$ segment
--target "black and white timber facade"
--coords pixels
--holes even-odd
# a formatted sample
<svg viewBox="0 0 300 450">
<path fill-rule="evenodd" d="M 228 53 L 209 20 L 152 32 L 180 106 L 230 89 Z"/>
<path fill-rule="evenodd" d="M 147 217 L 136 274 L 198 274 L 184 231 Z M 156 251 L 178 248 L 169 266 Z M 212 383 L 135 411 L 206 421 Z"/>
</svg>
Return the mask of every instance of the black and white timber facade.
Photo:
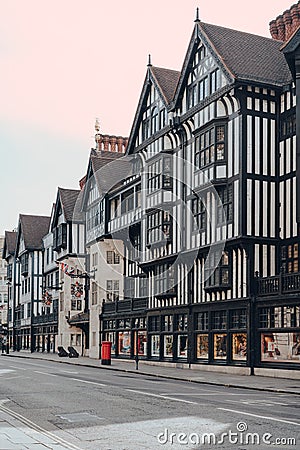
<svg viewBox="0 0 300 450">
<path fill-rule="evenodd" d="M 109 197 L 107 235 L 113 238 L 126 229 L 131 245 L 124 244 L 124 298 L 114 302 L 105 302 L 102 311 L 102 339 L 112 341 L 116 356 L 143 357 L 152 360 L 234 366 L 297 368 L 300 356 L 300 310 L 298 272 L 298 245 L 296 207 L 296 102 L 295 81 L 282 49 L 283 42 L 203 23 L 197 19 L 181 73 L 149 65 L 130 137 L 125 158 L 132 154 L 141 160 L 139 175 L 127 177 Z"/>
<path fill-rule="evenodd" d="M 181 72 L 153 66 L 150 60 L 129 138 L 102 135 L 96 121 L 96 148 L 91 150 L 86 176 L 80 181 L 81 191 L 59 188 L 51 219 L 43 236 L 43 248 L 32 249 L 24 244 L 24 227 L 21 218 L 15 246 L 12 233 L 5 235 L 4 256 L 8 263 L 10 348 L 48 351 L 57 350 L 57 346 L 74 346 L 80 354 L 94 358 L 101 357 L 102 341 L 112 341 L 112 355 L 117 358 L 141 358 L 156 362 L 192 365 L 246 373 L 263 373 L 267 368 L 300 370 L 300 278 L 299 255 L 300 191 L 300 9 L 292 33 L 283 36 L 275 21 L 271 22 L 273 39 L 205 23 L 196 19 Z M 38 267 L 25 271 L 27 253 L 43 251 L 43 265 Z M 41 292 L 25 294 L 25 281 L 30 271 L 40 284 Z M 39 322 L 47 319 L 29 318 L 39 314 L 55 321 L 47 338 Z M 52 286 L 52 309 L 45 308 L 45 294 Z M 26 313 L 22 322 L 22 307 Z"/>
</svg>

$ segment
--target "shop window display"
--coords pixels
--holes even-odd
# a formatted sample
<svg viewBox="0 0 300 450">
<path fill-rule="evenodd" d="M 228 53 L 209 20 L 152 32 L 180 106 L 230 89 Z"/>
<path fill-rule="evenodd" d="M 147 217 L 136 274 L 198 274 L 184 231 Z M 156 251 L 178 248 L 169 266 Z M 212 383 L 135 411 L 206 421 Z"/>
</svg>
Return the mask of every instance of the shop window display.
<svg viewBox="0 0 300 450">
<path fill-rule="evenodd" d="M 173 336 L 171 335 L 165 335 L 164 338 L 164 357 L 172 357 L 173 355 Z"/>
<path fill-rule="evenodd" d="M 179 358 L 186 358 L 187 356 L 188 343 L 188 339 L 187 335 L 178 335 L 178 352 L 177 354 Z"/>
<path fill-rule="evenodd" d="M 119 332 L 118 341 L 118 351 L 119 355 L 130 355 L 131 347 L 131 339 L 130 332 L 125 331 L 123 332 Z"/>
<path fill-rule="evenodd" d="M 291 362 L 300 363 L 300 333 L 261 333 L 261 362 L 285 362 L 289 363 Z"/>
<path fill-rule="evenodd" d="M 138 333 L 137 339 L 137 343 L 135 340 L 134 347 L 134 355 L 136 355 L 137 354 L 137 350 L 138 348 L 138 355 L 142 356 L 146 356 L 147 352 L 147 335 L 146 331 L 136 331 L 135 334 L 135 339 L 136 337 L 136 333 Z"/>
<path fill-rule="evenodd" d="M 152 335 L 151 338 L 151 356 L 155 356 L 159 357 L 160 355 L 160 336 L 158 335 Z"/>
<path fill-rule="evenodd" d="M 246 361 L 247 357 L 247 334 L 245 333 L 238 333 L 232 335 L 232 358 L 233 360 L 242 361 Z"/>
<path fill-rule="evenodd" d="M 225 360 L 226 360 L 227 354 L 227 336 L 224 332 L 224 334 L 215 334 L 214 337 L 214 359 Z"/>
<path fill-rule="evenodd" d="M 208 359 L 209 351 L 209 345 L 208 334 L 201 334 L 197 335 L 197 358 L 200 359 Z"/>
</svg>

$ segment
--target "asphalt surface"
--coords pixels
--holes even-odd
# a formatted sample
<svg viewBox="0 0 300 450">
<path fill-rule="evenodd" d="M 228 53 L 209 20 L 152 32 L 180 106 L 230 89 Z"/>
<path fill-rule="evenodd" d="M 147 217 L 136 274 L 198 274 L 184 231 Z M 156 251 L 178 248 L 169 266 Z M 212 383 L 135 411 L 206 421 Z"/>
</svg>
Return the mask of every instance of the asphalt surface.
<svg viewBox="0 0 300 450">
<path fill-rule="evenodd" d="M 0 358 L 0 449 L 5 450 L 7 430 L 1 434 L 1 430 L 7 429 L 10 418 L 19 421 L 12 426 L 10 440 L 14 439 L 13 431 L 28 428 L 36 442 L 15 442 L 14 450 L 49 448 L 95 449 L 99 450 L 186 449 L 216 448 L 221 449 L 262 449 L 270 447 L 300 449 L 300 418 L 298 397 L 292 394 L 277 392 L 263 392 L 255 390 L 202 384 L 138 374 L 106 370 L 54 361 L 14 358 Z"/>
</svg>

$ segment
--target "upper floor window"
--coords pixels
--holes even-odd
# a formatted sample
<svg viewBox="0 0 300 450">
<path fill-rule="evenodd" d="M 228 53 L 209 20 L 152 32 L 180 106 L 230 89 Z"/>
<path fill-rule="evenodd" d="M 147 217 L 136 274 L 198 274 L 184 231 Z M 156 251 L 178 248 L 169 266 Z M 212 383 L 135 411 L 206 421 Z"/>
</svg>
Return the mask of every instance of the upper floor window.
<svg viewBox="0 0 300 450">
<path fill-rule="evenodd" d="M 121 212 L 124 213 L 128 212 L 134 209 L 135 205 L 134 204 L 134 190 L 133 188 L 128 190 L 121 195 Z"/>
<path fill-rule="evenodd" d="M 281 120 L 280 134 L 282 139 L 290 137 L 296 134 L 296 114 L 294 111 L 291 115 L 291 113 L 285 117 Z"/>
<path fill-rule="evenodd" d="M 233 192 L 232 185 L 227 185 L 229 186 L 222 186 L 217 189 L 217 194 L 218 192 L 219 199 L 217 199 L 217 224 L 220 225 L 224 224 L 226 222 L 231 222 L 233 218 Z"/>
<path fill-rule="evenodd" d="M 126 277 L 124 280 L 124 293 L 126 298 L 133 298 L 135 295 L 135 279 L 132 277 Z"/>
<path fill-rule="evenodd" d="M 150 116 L 143 121 L 142 128 L 143 140 L 145 140 L 149 138 L 151 134 L 151 127 Z"/>
<path fill-rule="evenodd" d="M 231 285 L 230 274 L 230 266 L 229 255 L 228 251 L 225 251 L 220 255 L 219 251 L 211 251 L 209 254 L 205 263 L 205 287 L 208 288 L 216 287 L 217 288 L 227 288 Z"/>
<path fill-rule="evenodd" d="M 217 90 L 219 89 L 221 84 L 220 75 L 220 71 L 221 70 L 217 69 L 210 73 L 210 94 L 212 94 Z"/>
<path fill-rule="evenodd" d="M 7 278 L 8 280 L 12 280 L 12 272 L 13 266 L 11 263 L 7 265 Z"/>
<path fill-rule="evenodd" d="M 107 263 L 110 264 L 119 264 L 120 262 L 120 255 L 114 251 L 108 251 L 106 252 L 107 258 Z"/>
<path fill-rule="evenodd" d="M 192 202 L 192 212 L 194 217 L 193 224 L 193 230 L 196 231 L 204 229 L 206 225 L 206 219 L 207 213 L 205 205 L 201 199 L 197 197 L 197 198 L 193 199 Z"/>
<path fill-rule="evenodd" d="M 160 189 L 172 189 L 172 160 L 170 156 L 164 156 L 164 157 L 155 161 L 148 166 L 148 187 L 149 193 L 156 191 Z"/>
<path fill-rule="evenodd" d="M 101 203 L 97 204 L 87 210 L 87 229 L 88 231 L 102 223 L 104 219 L 104 206 L 103 202 L 99 202 Z"/>
<path fill-rule="evenodd" d="M 148 278 L 144 277 L 140 277 L 139 280 L 139 296 L 142 297 L 147 297 L 148 295 Z"/>
<path fill-rule="evenodd" d="M 151 116 L 151 131 L 153 135 L 156 131 L 158 131 L 159 127 L 159 120 L 158 109 L 159 108 L 155 107 L 152 109 Z"/>
<path fill-rule="evenodd" d="M 147 222 L 147 244 L 152 244 L 167 240 L 168 242 L 171 238 L 171 229 L 172 225 L 171 221 L 172 221 L 170 213 L 167 211 L 163 211 L 159 210 L 149 214 Z"/>
<path fill-rule="evenodd" d="M 98 301 L 98 287 L 96 282 L 92 282 L 91 289 L 91 295 L 92 301 L 92 305 L 96 305 Z"/>
<path fill-rule="evenodd" d="M 155 276 L 154 283 L 155 294 L 156 296 L 167 294 L 176 295 L 176 287 L 175 270 L 173 265 L 164 264 L 160 264 L 155 266 L 155 270 L 154 272 Z"/>
<path fill-rule="evenodd" d="M 225 311 L 216 311 L 212 313 L 212 328 L 215 329 L 226 329 L 227 327 L 227 312 Z"/>
<path fill-rule="evenodd" d="M 62 248 L 66 248 L 67 246 L 67 224 L 65 223 L 63 223 L 53 230 L 53 246 L 54 250 L 59 250 Z"/>
<path fill-rule="evenodd" d="M 23 253 L 20 258 L 21 266 L 21 274 L 24 275 L 28 273 L 29 256 L 28 253 Z"/>
<path fill-rule="evenodd" d="M 92 253 L 92 266 L 97 266 L 98 264 L 98 252 L 94 252 L 96 253 Z"/>
<path fill-rule="evenodd" d="M 219 125 L 211 128 L 203 132 L 195 138 L 195 164 L 196 168 L 201 168 L 206 166 L 212 163 L 217 161 L 221 161 L 225 159 L 225 125 Z"/>
<path fill-rule="evenodd" d="M 199 330 L 203 331 L 204 330 L 208 330 L 209 328 L 209 315 L 207 311 L 203 312 L 201 312 L 196 314 L 196 329 Z"/>
<path fill-rule="evenodd" d="M 286 273 L 299 272 L 299 248 L 298 243 L 294 243 L 286 246 L 282 246 L 281 251 L 281 259 L 283 272 Z"/>
<path fill-rule="evenodd" d="M 106 283 L 106 300 L 109 301 L 118 301 L 119 299 L 119 281 L 117 280 L 107 280 Z"/>
</svg>

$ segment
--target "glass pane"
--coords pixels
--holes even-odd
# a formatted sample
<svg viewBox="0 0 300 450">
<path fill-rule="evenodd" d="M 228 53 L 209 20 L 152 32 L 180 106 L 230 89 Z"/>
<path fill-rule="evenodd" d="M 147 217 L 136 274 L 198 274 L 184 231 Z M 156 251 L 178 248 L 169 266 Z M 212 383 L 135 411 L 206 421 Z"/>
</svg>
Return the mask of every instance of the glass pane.
<svg viewBox="0 0 300 450">
<path fill-rule="evenodd" d="M 160 336 L 158 335 L 152 335 L 151 338 L 151 356 L 155 356 L 159 357 L 160 355 Z"/>
<path fill-rule="evenodd" d="M 208 359 L 209 344 L 208 343 L 208 334 L 201 334 L 197 335 L 197 351 L 196 356 L 197 358 L 201 358 Z"/>
<path fill-rule="evenodd" d="M 233 334 L 232 337 L 232 359 L 235 360 L 242 360 L 246 361 L 247 357 L 247 334 L 245 333 L 241 333 L 237 334 Z"/>
<path fill-rule="evenodd" d="M 164 357 L 172 357 L 173 355 L 173 336 L 171 335 L 165 335 L 164 338 Z"/>
<path fill-rule="evenodd" d="M 119 332 L 118 349 L 120 355 L 130 355 L 131 347 L 131 337 L 130 332 Z"/>
<path fill-rule="evenodd" d="M 138 355 L 142 356 L 146 356 L 147 352 L 147 335 L 146 331 L 136 331 L 135 334 L 134 351 L 134 355 L 136 355 L 138 349 Z"/>
<path fill-rule="evenodd" d="M 300 363 L 300 333 L 261 333 L 261 361 L 266 362 L 287 362 Z"/>
<path fill-rule="evenodd" d="M 180 358 L 185 358 L 187 357 L 188 343 L 188 339 L 187 335 L 178 335 L 178 345 L 177 356 Z"/>
<path fill-rule="evenodd" d="M 227 335 L 225 334 L 215 334 L 214 337 L 214 359 L 222 359 L 222 360 L 226 359 L 227 355 Z"/>
</svg>

